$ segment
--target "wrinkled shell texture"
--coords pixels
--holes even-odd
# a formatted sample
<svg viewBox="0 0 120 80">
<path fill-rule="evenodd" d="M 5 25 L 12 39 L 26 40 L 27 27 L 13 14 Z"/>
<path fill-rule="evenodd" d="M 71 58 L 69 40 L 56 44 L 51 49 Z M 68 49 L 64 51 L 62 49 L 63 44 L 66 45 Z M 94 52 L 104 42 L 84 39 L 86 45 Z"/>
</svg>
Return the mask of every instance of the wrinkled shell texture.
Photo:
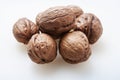
<svg viewBox="0 0 120 80">
<path fill-rule="evenodd" d="M 73 64 L 85 61 L 88 59 L 91 54 L 91 51 L 88 40 L 85 34 L 79 31 L 75 31 L 73 32 L 67 33 L 61 40 L 59 46 L 59 50 L 61 55 L 66 62 Z"/>
<path fill-rule="evenodd" d="M 39 27 L 37 26 L 31 21 L 26 18 L 22 18 L 20 19 L 14 24 L 13 29 L 13 33 L 17 41 L 22 43 L 27 44 L 29 40 L 32 36 L 34 34 L 38 32 L 39 31 Z"/>
<path fill-rule="evenodd" d="M 56 57 L 57 53 L 57 47 L 56 42 L 52 39 L 53 38 L 48 35 L 43 33 L 39 34 L 37 34 L 33 35 L 29 42 L 27 46 L 28 52 L 28 54 L 32 61 L 36 63 L 41 64 L 52 62 Z"/>
<path fill-rule="evenodd" d="M 89 13 L 85 13 L 81 15 L 75 20 L 75 24 L 77 28 L 75 29 L 78 30 L 79 30 L 85 33 L 88 38 L 90 44 L 94 44 L 100 37 L 103 31 L 103 30 L 100 20 L 93 14 Z"/>
<path fill-rule="evenodd" d="M 41 31 L 49 34 L 53 36 L 51 37 L 57 38 L 59 37 L 66 32 L 67 32 L 71 29 L 74 28 L 73 24 L 75 20 L 75 18 L 83 13 L 82 9 L 76 6 L 57 6 L 59 7 L 54 7 L 50 8 L 42 13 L 38 14 L 36 18 L 36 22 L 38 26 L 39 26 Z"/>
<path fill-rule="evenodd" d="M 22 18 L 20 19 L 14 24 L 13 29 L 13 34 L 17 41 L 23 43 L 27 45 L 28 54 L 31 60 L 36 63 L 39 64 L 43 64 L 51 62 L 56 58 L 57 54 L 57 44 L 55 40 L 60 40 L 58 45 L 59 47 L 59 52 L 63 59 L 67 62 L 73 64 L 79 63 L 88 60 L 91 54 L 91 51 L 90 44 L 93 44 L 98 41 L 98 40 L 101 36 L 103 32 L 102 24 L 101 23 L 97 16 L 91 13 L 84 13 L 82 9 L 80 7 L 72 5 L 67 5 L 69 6 L 60 6 L 52 7 L 40 13 L 36 16 L 36 24 L 33 23 L 33 22 L 26 18 Z"/>
</svg>

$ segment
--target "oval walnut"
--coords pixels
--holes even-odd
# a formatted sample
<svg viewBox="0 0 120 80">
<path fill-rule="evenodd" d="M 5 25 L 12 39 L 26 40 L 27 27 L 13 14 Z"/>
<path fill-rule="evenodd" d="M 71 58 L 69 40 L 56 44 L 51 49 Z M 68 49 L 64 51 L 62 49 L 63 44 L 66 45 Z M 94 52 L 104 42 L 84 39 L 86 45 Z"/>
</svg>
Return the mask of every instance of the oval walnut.
<svg viewBox="0 0 120 80">
<path fill-rule="evenodd" d="M 53 38 L 58 38 L 65 33 L 74 28 L 73 24 L 75 20 L 75 18 L 83 13 L 82 9 L 76 6 L 56 6 L 58 7 L 53 7 L 48 9 L 42 13 L 38 14 L 36 18 L 36 22 L 40 29 L 40 31 L 50 34 Z"/>
</svg>

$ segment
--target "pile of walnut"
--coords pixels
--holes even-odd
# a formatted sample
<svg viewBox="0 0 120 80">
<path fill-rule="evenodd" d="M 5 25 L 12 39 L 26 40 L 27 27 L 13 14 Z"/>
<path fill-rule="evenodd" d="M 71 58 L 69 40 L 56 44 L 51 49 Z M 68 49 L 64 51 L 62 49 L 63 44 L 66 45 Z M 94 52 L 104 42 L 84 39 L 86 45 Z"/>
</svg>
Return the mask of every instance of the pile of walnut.
<svg viewBox="0 0 120 80">
<path fill-rule="evenodd" d="M 42 64 L 51 62 L 56 58 L 57 52 L 57 46 L 56 39 L 60 39 L 59 44 L 59 52 L 63 59 L 67 62 L 73 64 L 82 62 L 87 61 L 91 54 L 91 51 L 90 44 L 94 44 L 100 37 L 103 31 L 103 29 L 100 21 L 94 14 L 88 13 L 84 13 L 82 9 L 80 7 L 71 5 L 69 6 L 59 6 L 50 8 L 41 13 L 38 14 L 36 18 L 36 24 L 29 20 L 25 18 L 22 18 L 17 21 L 14 25 L 13 29 L 13 33 L 17 41 L 23 43 L 27 45 L 28 54 L 30 58 L 33 62 Z"/>
</svg>

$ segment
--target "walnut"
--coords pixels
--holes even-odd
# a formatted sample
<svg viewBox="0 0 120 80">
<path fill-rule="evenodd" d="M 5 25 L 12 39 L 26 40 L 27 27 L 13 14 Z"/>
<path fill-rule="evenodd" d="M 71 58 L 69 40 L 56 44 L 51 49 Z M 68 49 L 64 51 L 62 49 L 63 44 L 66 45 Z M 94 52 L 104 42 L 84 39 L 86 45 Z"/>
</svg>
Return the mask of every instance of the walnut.
<svg viewBox="0 0 120 80">
<path fill-rule="evenodd" d="M 13 27 L 13 31 L 14 37 L 15 37 L 17 41 L 22 43 L 27 44 L 29 40 L 32 36 L 34 34 L 39 32 L 39 27 L 37 26 L 31 21 L 26 18 L 22 18 L 20 19 L 15 23 Z"/>
<path fill-rule="evenodd" d="M 79 30 L 85 33 L 88 39 L 90 44 L 94 44 L 100 37 L 103 31 L 102 25 L 100 21 L 94 14 L 90 13 L 85 13 L 81 15 L 77 18 L 76 18 L 75 22 L 76 30 Z"/>
<path fill-rule="evenodd" d="M 74 32 L 70 32 L 64 35 L 60 42 L 59 46 L 59 50 L 62 57 L 66 62 L 73 64 L 83 62 L 87 60 L 90 56 L 91 55 L 91 51 L 90 46 L 88 40 L 86 36 L 83 32 L 79 31 L 72 31 Z"/>
<path fill-rule="evenodd" d="M 57 46 L 55 40 L 53 40 L 53 38 L 47 34 L 43 33 L 39 33 L 41 34 L 37 34 L 33 35 L 29 42 L 27 46 L 28 52 L 28 54 L 32 61 L 36 63 L 41 64 L 52 62 L 56 57 L 57 53 Z"/>
<path fill-rule="evenodd" d="M 73 24 L 75 20 L 75 18 L 83 13 L 82 9 L 76 6 L 56 6 L 58 7 L 54 7 L 50 8 L 43 12 L 37 15 L 36 20 L 37 25 L 40 27 L 40 31 L 47 33 L 51 35 L 53 36 L 51 37 L 58 38 L 65 33 L 74 28 L 74 25 Z"/>
</svg>

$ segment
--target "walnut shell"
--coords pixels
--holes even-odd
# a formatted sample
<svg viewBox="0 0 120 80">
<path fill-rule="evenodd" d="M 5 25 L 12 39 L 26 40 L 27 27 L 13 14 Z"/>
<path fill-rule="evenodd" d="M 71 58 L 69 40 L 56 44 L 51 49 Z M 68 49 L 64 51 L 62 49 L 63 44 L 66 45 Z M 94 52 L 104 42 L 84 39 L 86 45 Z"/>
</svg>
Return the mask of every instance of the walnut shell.
<svg viewBox="0 0 120 80">
<path fill-rule="evenodd" d="M 28 54 L 31 60 L 36 63 L 41 64 L 52 62 L 56 57 L 57 53 L 57 46 L 55 40 L 53 40 L 53 38 L 47 34 L 43 33 L 39 33 L 41 34 L 37 34 L 33 35 L 29 42 L 27 46 Z"/>
<path fill-rule="evenodd" d="M 59 46 L 59 50 L 62 57 L 66 62 L 73 64 L 85 61 L 88 59 L 91 54 L 91 51 L 90 46 L 88 40 L 86 36 L 83 32 L 79 31 L 74 31 L 69 33 L 68 33 L 64 36 L 63 37 L 60 42 Z"/>
<path fill-rule="evenodd" d="M 76 30 L 79 30 L 85 33 L 88 39 L 90 44 L 94 44 L 100 37 L 102 34 L 103 30 L 102 25 L 100 21 L 94 14 L 90 13 L 85 13 L 81 15 L 77 18 L 76 18 L 75 22 L 76 28 L 77 26 Z"/>
<path fill-rule="evenodd" d="M 56 6 L 58 7 L 53 7 L 48 9 L 42 13 L 38 14 L 36 18 L 36 22 L 39 27 L 40 27 L 40 31 L 50 34 L 52 37 L 57 38 L 59 37 L 66 32 L 67 32 L 71 29 L 74 28 L 73 24 L 75 20 L 75 19 L 77 16 L 82 14 L 83 12 L 81 8 L 74 6 Z"/>
<path fill-rule="evenodd" d="M 15 23 L 13 27 L 13 31 L 14 37 L 15 37 L 17 41 L 22 43 L 27 44 L 32 35 L 39 32 L 39 27 L 37 26 L 31 21 L 26 18 L 22 18 L 20 19 Z"/>
</svg>

